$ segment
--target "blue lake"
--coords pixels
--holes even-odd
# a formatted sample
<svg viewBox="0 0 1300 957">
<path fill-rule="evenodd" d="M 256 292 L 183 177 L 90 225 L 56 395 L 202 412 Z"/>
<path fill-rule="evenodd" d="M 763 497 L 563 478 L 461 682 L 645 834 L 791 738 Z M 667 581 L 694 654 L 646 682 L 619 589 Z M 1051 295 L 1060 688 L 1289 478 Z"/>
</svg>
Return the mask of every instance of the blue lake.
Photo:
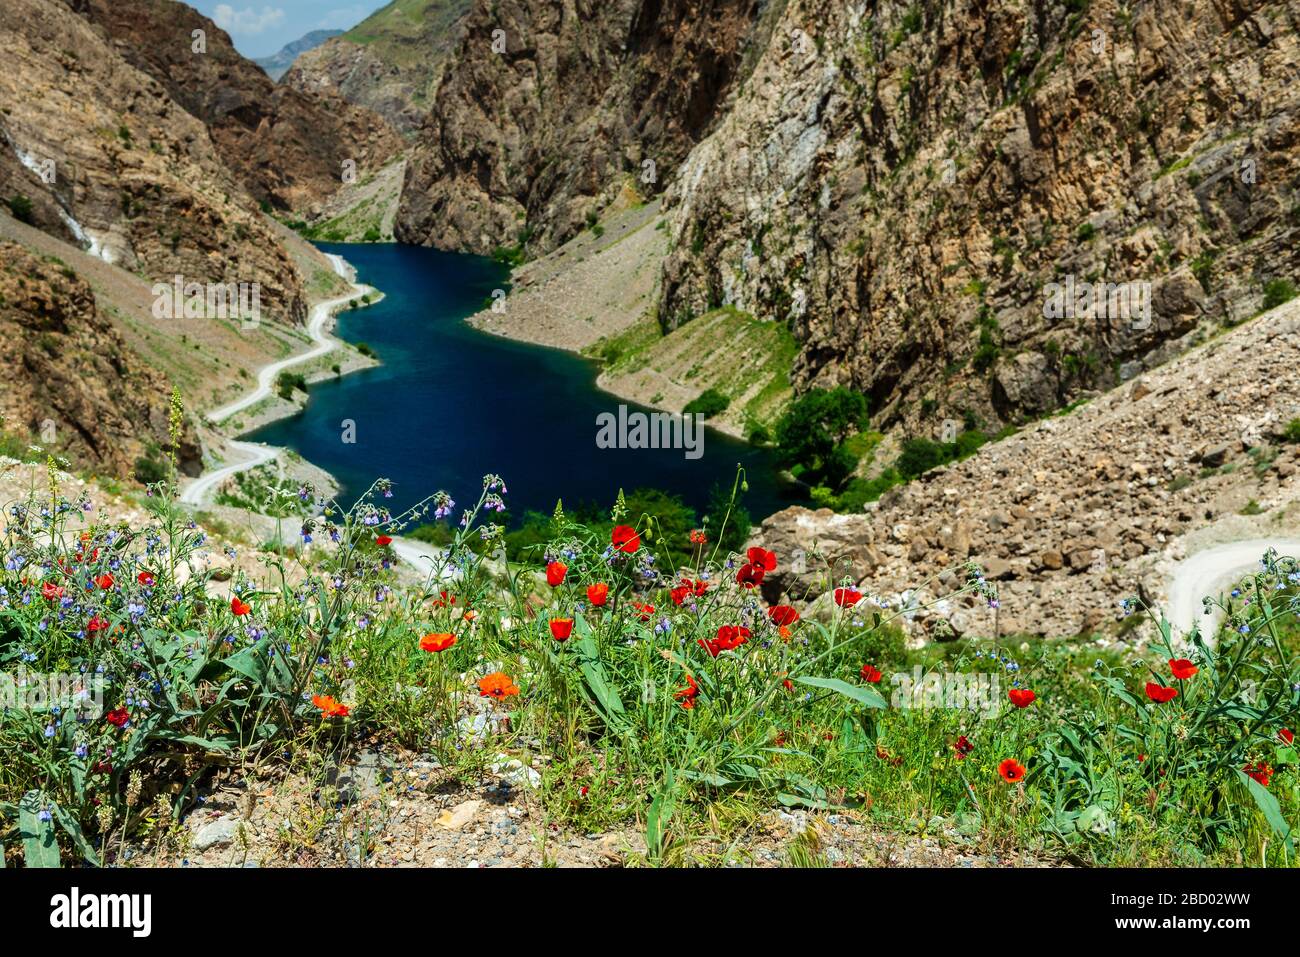
<svg viewBox="0 0 1300 957">
<path fill-rule="evenodd" d="M 622 400 L 596 388 L 597 365 L 572 353 L 507 340 L 469 327 L 462 319 L 485 306 L 494 289 L 508 287 L 508 271 L 492 260 L 397 244 L 361 245 L 319 244 L 322 250 L 341 255 L 356 267 L 360 279 L 386 294 L 376 306 L 342 312 L 335 329 L 339 338 L 372 346 L 383 365 L 312 386 L 304 411 L 254 431 L 247 438 L 293 449 L 334 475 L 342 485 L 341 501 L 347 506 L 379 476 L 396 483 L 389 506 L 398 511 L 443 488 L 463 507 L 477 500 L 483 474 L 498 473 L 506 480 L 511 517 L 517 521 L 527 509 L 550 513 L 559 497 L 569 506 L 592 502 L 608 508 L 620 489 L 653 488 L 677 494 L 701 513 L 715 484 L 731 488 L 738 464 L 745 467 L 749 490 L 742 500 L 755 522 L 800 498 L 778 484 L 770 453 L 706 429 L 702 457 L 688 461 L 682 449 L 609 449 L 596 446 L 598 415 L 616 413 Z M 355 422 L 355 443 L 343 442 L 344 420 Z M 627 402 L 629 412 L 651 410 Z"/>
</svg>

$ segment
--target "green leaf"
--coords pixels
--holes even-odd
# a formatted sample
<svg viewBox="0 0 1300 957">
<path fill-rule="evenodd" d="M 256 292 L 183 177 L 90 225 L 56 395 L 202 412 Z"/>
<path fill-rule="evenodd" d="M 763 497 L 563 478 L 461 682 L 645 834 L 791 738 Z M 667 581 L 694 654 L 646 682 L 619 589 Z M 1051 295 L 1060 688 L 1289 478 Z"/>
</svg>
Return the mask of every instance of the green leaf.
<svg viewBox="0 0 1300 957">
<path fill-rule="evenodd" d="M 647 812 L 646 831 L 647 848 L 652 857 L 658 857 L 661 852 L 665 826 L 672 817 L 675 804 L 675 779 L 673 771 L 670 767 L 666 773 L 664 784 L 655 795 Z"/>
<path fill-rule="evenodd" d="M 884 698 L 874 691 L 865 687 L 852 685 L 839 679 L 805 676 L 794 679 L 799 683 L 834 691 L 871 708 L 887 708 L 887 703 Z"/>
<path fill-rule="evenodd" d="M 55 836 L 53 820 L 43 821 L 39 816 L 43 806 L 42 793 L 34 789 L 26 793 L 20 801 L 18 819 L 20 838 L 23 844 L 26 866 L 30 868 L 58 868 L 60 864 L 60 852 Z"/>
<path fill-rule="evenodd" d="M 1289 853 L 1294 853 L 1294 846 L 1291 834 L 1292 829 L 1283 816 L 1280 806 L 1275 797 L 1268 789 L 1239 769 L 1237 773 L 1246 786 L 1272 829 L 1284 842 Z"/>
<path fill-rule="evenodd" d="M 64 808 L 56 804 L 53 808 L 54 815 L 61 827 L 71 838 L 74 845 L 88 863 L 96 867 L 100 866 L 99 859 L 76 819 Z"/>
</svg>

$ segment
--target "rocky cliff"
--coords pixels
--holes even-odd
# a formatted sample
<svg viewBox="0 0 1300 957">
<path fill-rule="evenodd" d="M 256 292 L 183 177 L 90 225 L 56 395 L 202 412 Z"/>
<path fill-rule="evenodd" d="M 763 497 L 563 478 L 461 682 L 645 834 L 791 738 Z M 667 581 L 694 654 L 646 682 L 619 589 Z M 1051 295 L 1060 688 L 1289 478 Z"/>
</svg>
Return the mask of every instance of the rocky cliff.
<svg viewBox="0 0 1300 957">
<path fill-rule="evenodd" d="M 630 185 L 643 194 L 659 192 L 668 174 L 711 128 L 743 65 L 743 49 L 761 21 L 759 0 L 567 0 L 558 4 L 529 0 L 476 0 L 464 23 L 464 35 L 432 103 L 409 164 L 395 235 L 402 241 L 483 252 L 524 242 L 537 253 L 553 249 L 589 224 Z"/>
<path fill-rule="evenodd" d="M 0 72 L 0 194 L 17 217 L 89 250 L 109 262 L 153 280 L 169 281 L 177 274 L 198 282 L 258 283 L 262 308 L 277 318 L 300 321 L 306 314 L 300 275 L 240 182 L 222 165 L 206 127 L 174 101 L 160 83 L 134 67 L 87 22 L 62 3 L 45 0 L 7 0 L 0 8 L 0 46 L 6 51 L 7 68 Z"/>
<path fill-rule="evenodd" d="M 207 126 L 220 158 L 258 201 L 282 210 L 301 211 L 331 195 L 343 183 L 344 164 L 350 162 L 358 176 L 381 165 L 400 148 L 400 139 L 382 118 L 368 110 L 352 105 L 330 92 L 309 95 L 291 87 L 274 83 L 262 70 L 235 50 L 227 34 L 191 7 L 173 0 L 67 0 L 72 8 L 95 26 L 127 61 L 162 84 L 171 98 Z M 194 31 L 203 31 L 203 52 L 196 52 Z"/>
<path fill-rule="evenodd" d="M 67 455 L 76 466 L 103 470 L 119 476 L 132 476 L 141 457 L 161 460 L 169 443 L 168 431 L 170 383 L 132 354 L 110 321 L 98 312 L 92 288 L 65 264 L 33 255 L 15 243 L 0 242 L 0 366 L 5 369 L 5 387 L 0 390 L 0 413 L 5 433 L 37 442 L 49 450 Z M 200 451 L 192 429 L 186 425 L 178 453 L 179 465 L 188 474 L 199 473 Z"/>
<path fill-rule="evenodd" d="M 411 133 L 420 127 L 440 84 L 444 65 L 464 35 L 464 17 L 470 6 L 470 0 L 418 0 L 414 3 L 395 0 L 338 38 L 298 56 L 282 83 L 309 94 L 333 93 L 377 113 L 402 133 Z"/>
<path fill-rule="evenodd" d="M 1133 8 L 1108 0 L 926 0 L 912 4 L 860 0 L 535 2 L 476 2 L 408 171 L 396 235 L 407 241 L 482 252 L 525 242 L 528 254 L 544 253 L 588 224 L 625 188 L 665 193 L 672 245 L 662 267 L 657 313 L 666 331 L 725 305 L 789 327 L 800 345 L 792 376 L 796 388 L 846 384 L 869 395 L 877 425 L 911 434 L 939 434 L 945 421 L 1021 422 L 1137 374 L 1259 309 L 1269 283 L 1293 281 L 1300 272 L 1296 187 L 1299 174 L 1296 3 L 1155 0 Z M 645 160 L 654 160 L 658 178 L 648 186 L 638 178 Z"/>
<path fill-rule="evenodd" d="M 1156 0 L 1131 7 L 1106 0 L 1070 3 L 940 0 L 915 3 L 790 0 L 757 65 L 715 131 L 688 158 L 669 191 L 674 248 L 664 265 L 659 319 L 670 328 L 725 303 L 791 327 L 802 348 L 793 371 L 796 386 L 847 384 L 869 395 L 878 425 L 935 434 L 944 418 L 1014 421 L 1048 412 L 1088 389 L 1110 386 L 1188 346 L 1216 324 L 1236 321 L 1258 310 L 1267 283 L 1300 275 L 1296 186 L 1300 170 L 1295 3 Z M 1109 283 L 1101 308 L 1081 308 L 1084 283 Z"/>
</svg>

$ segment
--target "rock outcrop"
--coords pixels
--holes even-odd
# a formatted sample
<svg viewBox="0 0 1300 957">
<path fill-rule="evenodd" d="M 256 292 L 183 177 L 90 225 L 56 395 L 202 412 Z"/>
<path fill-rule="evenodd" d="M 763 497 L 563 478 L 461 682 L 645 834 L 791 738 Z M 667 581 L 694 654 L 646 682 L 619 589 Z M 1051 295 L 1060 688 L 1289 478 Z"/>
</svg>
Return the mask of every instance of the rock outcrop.
<svg viewBox="0 0 1300 957">
<path fill-rule="evenodd" d="M 161 460 L 169 444 L 169 400 L 171 388 L 165 377 L 147 366 L 131 353 L 109 319 L 98 312 L 92 288 L 64 264 L 36 256 L 15 243 L 0 242 L 0 367 L 5 370 L 4 388 L 0 390 L 1 427 L 9 435 L 39 443 L 50 451 L 66 454 L 75 466 L 103 470 L 121 477 L 134 475 L 138 458 Z M 198 474 L 201 466 L 200 450 L 193 430 L 187 422 L 177 454 L 179 467 L 187 474 Z"/>
<path fill-rule="evenodd" d="M 711 128 L 742 68 L 744 43 L 760 22 L 759 0 L 569 0 L 561 4 L 519 0 L 476 0 L 463 25 L 464 35 L 431 104 L 426 126 L 419 131 L 408 169 L 395 235 L 400 241 L 482 253 L 523 243 L 538 253 L 553 249 L 590 224 L 632 182 L 644 193 L 659 193 L 667 175 Z"/>
<path fill-rule="evenodd" d="M 92 23 L 127 61 L 162 84 L 171 99 L 207 126 L 220 158 L 259 202 L 281 210 L 302 212 L 333 194 L 343 182 L 346 162 L 358 178 L 381 165 L 400 149 L 401 140 L 382 118 L 327 91 L 313 96 L 271 80 L 257 65 L 238 54 L 226 33 L 192 8 L 175 0 L 66 0 L 74 10 Z M 196 49 L 196 31 L 202 31 L 202 51 Z"/>
<path fill-rule="evenodd" d="M 0 72 L 0 194 L 15 216 L 127 270 L 164 283 L 181 274 L 187 281 L 258 284 L 262 308 L 277 318 L 301 322 L 306 312 L 301 280 L 292 262 L 241 183 L 223 166 L 206 127 L 175 102 L 160 83 L 134 67 L 86 21 L 61 2 L 46 0 L 8 0 L 0 6 L 0 45 L 6 53 L 6 69 Z"/>
<path fill-rule="evenodd" d="M 407 135 L 422 126 L 430 104 L 436 96 L 446 62 L 464 35 L 464 18 L 471 0 L 405 0 L 387 5 L 338 38 L 299 55 L 281 82 L 310 95 L 332 93 L 383 116 L 395 129 Z"/>
<path fill-rule="evenodd" d="M 930 0 L 912 6 L 837 0 L 790 0 L 761 56 L 716 129 L 688 157 L 669 190 L 673 248 L 663 268 L 660 322 L 672 328 L 722 303 L 791 326 L 802 347 L 793 372 L 796 387 L 848 385 L 870 396 L 877 425 L 937 435 L 945 418 L 1014 422 L 1050 411 L 1089 389 L 1110 387 L 1190 345 L 1198 328 L 1257 312 L 1267 283 L 1300 276 L 1295 189 L 1300 166 L 1300 96 L 1295 85 L 1297 8 L 1294 4 L 1158 0 L 1132 8 L 1107 0 L 1073 3 Z M 1073 308 L 1085 282 L 1113 284 L 1093 314 Z"/>
</svg>

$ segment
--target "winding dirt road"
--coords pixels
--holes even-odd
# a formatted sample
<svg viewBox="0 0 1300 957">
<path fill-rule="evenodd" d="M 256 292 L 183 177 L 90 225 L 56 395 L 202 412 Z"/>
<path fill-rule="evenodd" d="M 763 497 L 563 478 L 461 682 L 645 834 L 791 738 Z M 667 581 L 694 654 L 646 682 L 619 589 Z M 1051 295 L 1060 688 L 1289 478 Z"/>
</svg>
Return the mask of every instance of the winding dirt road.
<svg viewBox="0 0 1300 957">
<path fill-rule="evenodd" d="M 1205 597 L 1217 597 L 1220 591 L 1236 579 L 1258 568 L 1259 561 L 1270 546 L 1281 555 L 1300 555 L 1300 539 L 1285 537 L 1274 539 L 1255 539 L 1216 546 L 1194 554 L 1177 565 L 1167 588 L 1166 614 L 1176 634 L 1189 635 L 1194 626 L 1199 625 L 1203 636 L 1211 638 L 1222 614 L 1217 608 L 1206 614 L 1201 600 Z"/>
<path fill-rule="evenodd" d="M 243 398 L 208 413 L 205 417 L 214 424 L 224 421 L 270 396 L 277 376 L 284 370 L 327 354 L 337 347 L 336 341 L 325 332 L 325 325 L 334 312 L 350 302 L 373 292 L 373 287 L 355 283 L 353 271 L 343 258 L 334 254 L 326 254 L 336 274 L 353 284 L 349 295 L 318 303 L 312 310 L 306 330 L 313 343 L 312 349 L 268 365 L 259 370 L 257 387 Z M 179 498 L 183 504 L 202 505 L 228 477 L 239 472 L 246 471 L 271 461 L 279 454 L 279 449 L 262 444 L 231 440 L 227 444 L 228 452 L 239 453 L 244 456 L 236 461 L 205 473 L 186 486 Z"/>
</svg>

